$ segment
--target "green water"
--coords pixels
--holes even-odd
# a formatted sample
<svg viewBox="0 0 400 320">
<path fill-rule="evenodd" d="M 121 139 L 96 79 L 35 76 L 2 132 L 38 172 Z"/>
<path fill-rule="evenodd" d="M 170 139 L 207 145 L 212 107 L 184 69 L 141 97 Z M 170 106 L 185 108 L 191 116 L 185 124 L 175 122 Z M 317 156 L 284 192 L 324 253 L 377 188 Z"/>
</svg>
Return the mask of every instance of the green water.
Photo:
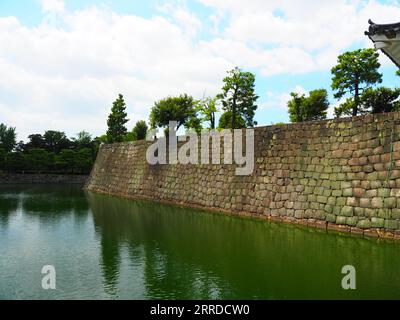
<svg viewBox="0 0 400 320">
<path fill-rule="evenodd" d="M 83 192 L 79 188 L 50 186 L 42 187 L 25 186 L 13 187 L 0 187 L 0 299 L 263 299 L 400 298 L 400 243 L 329 233 L 288 225 L 221 215 L 145 202 L 126 200 Z M 341 270 L 344 265 L 353 265 L 357 271 L 357 290 L 347 292 L 341 288 Z M 44 265 L 53 265 L 56 270 L 56 290 L 43 290 L 41 285 L 42 277 L 41 270 Z"/>
</svg>

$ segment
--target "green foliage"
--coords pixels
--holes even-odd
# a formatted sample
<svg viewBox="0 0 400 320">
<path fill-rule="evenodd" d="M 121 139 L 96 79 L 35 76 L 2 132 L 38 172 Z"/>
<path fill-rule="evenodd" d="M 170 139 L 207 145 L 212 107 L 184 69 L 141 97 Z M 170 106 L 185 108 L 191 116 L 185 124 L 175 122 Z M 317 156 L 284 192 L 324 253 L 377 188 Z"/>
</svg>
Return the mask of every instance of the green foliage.
<svg viewBox="0 0 400 320">
<path fill-rule="evenodd" d="M 45 142 L 43 136 L 40 134 L 33 134 L 28 136 L 29 142 L 23 147 L 26 149 L 45 148 Z"/>
<path fill-rule="evenodd" d="M 394 111 L 400 110 L 400 103 L 399 99 L 400 95 L 400 88 L 393 89 L 385 87 L 380 87 L 375 89 L 371 88 L 366 89 L 360 97 L 360 103 L 358 108 L 360 114 L 393 112 Z M 354 104 L 354 99 L 348 98 L 346 102 L 335 108 L 335 113 L 337 117 L 345 115 L 352 115 L 352 111 Z"/>
<path fill-rule="evenodd" d="M 53 154 L 49 152 L 44 149 L 30 149 L 24 154 L 26 163 L 25 168 L 30 171 L 41 172 L 48 172 L 48 170 L 52 167 L 53 161 Z"/>
<path fill-rule="evenodd" d="M 101 144 L 105 144 L 108 143 L 107 135 L 105 134 L 95 138 L 94 139 L 92 142 L 92 148 L 93 158 L 95 159 L 98 152 Z"/>
<path fill-rule="evenodd" d="M 107 139 L 108 143 L 120 142 L 124 141 L 127 131 L 125 125 L 129 120 L 127 119 L 126 106 L 122 93 L 118 95 L 120 96 L 114 101 L 112 109 L 107 122 L 108 128 L 107 135 Z"/>
<path fill-rule="evenodd" d="M 44 133 L 43 137 L 44 141 L 44 148 L 49 152 L 51 152 L 57 154 L 63 149 L 69 148 L 71 146 L 71 142 L 66 136 L 64 132 L 57 131 L 51 130 L 49 130 Z"/>
<path fill-rule="evenodd" d="M 85 173 L 89 173 L 94 162 L 93 153 L 92 148 L 83 148 L 78 150 L 65 149 L 60 152 L 55 158 L 54 163 L 55 168 L 58 172 L 69 173 L 78 173 L 80 174 Z"/>
<path fill-rule="evenodd" d="M 37 149 L 44 149 L 50 152 L 58 154 L 62 149 L 68 148 L 72 146 L 72 142 L 67 138 L 64 132 L 57 131 L 51 130 L 46 130 L 44 135 L 38 134 L 33 134 L 28 136 L 29 141 L 23 148 L 24 150 Z"/>
<path fill-rule="evenodd" d="M 134 139 L 135 140 L 142 140 L 146 139 L 147 131 L 148 131 L 148 127 L 145 121 L 143 120 L 139 120 L 135 125 L 132 131 Z"/>
<path fill-rule="evenodd" d="M 338 57 L 338 64 L 332 68 L 331 72 L 333 76 L 332 81 L 332 88 L 335 92 L 335 98 L 339 99 L 348 94 L 349 94 L 353 97 L 352 116 L 356 116 L 359 112 L 360 100 L 360 94 L 368 88 L 375 84 L 382 82 L 382 75 L 378 71 L 380 64 L 378 60 L 379 54 L 373 49 L 360 49 L 350 52 L 346 52 Z"/>
<path fill-rule="evenodd" d="M 291 122 L 299 122 L 319 120 L 325 119 L 327 114 L 327 110 L 329 107 L 328 95 L 326 89 L 319 89 L 310 91 L 308 96 L 302 95 L 300 96 L 296 93 L 291 93 L 292 99 L 288 103 L 288 110 Z"/>
<path fill-rule="evenodd" d="M 76 138 L 72 138 L 72 140 L 77 148 L 85 148 L 90 146 L 92 142 L 92 137 L 89 133 L 85 131 L 82 131 L 78 133 Z"/>
<path fill-rule="evenodd" d="M 25 168 L 25 162 L 26 162 L 24 154 L 21 152 L 10 152 L 6 154 L 5 163 L 5 167 L 4 167 L 6 171 L 16 172 L 20 172 L 24 170 Z"/>
<path fill-rule="evenodd" d="M 223 111 L 232 113 L 230 128 L 240 128 L 242 124 L 236 121 L 244 118 L 246 127 L 252 127 L 258 124 L 254 120 L 255 112 L 258 108 L 255 104 L 259 97 L 255 93 L 255 75 L 249 72 L 243 72 L 237 66 L 236 68 L 228 72 L 228 76 L 223 79 L 224 85 L 222 89 L 222 94 L 218 96 L 222 100 Z M 241 117 L 237 117 L 238 114 Z"/>
<path fill-rule="evenodd" d="M 141 120 L 142 121 L 138 121 L 132 130 L 132 131 L 127 133 L 124 141 L 128 141 L 126 142 L 133 141 L 142 140 L 146 139 L 147 131 L 148 131 L 148 127 L 145 121 Z"/>
<path fill-rule="evenodd" d="M 75 165 L 75 153 L 73 150 L 67 149 L 63 149 L 55 158 L 55 163 L 54 161 L 55 167 L 59 170 L 61 170 L 66 172 L 71 173 L 74 171 Z"/>
<path fill-rule="evenodd" d="M 94 163 L 94 160 L 92 154 L 92 150 L 89 148 L 84 148 L 80 150 L 75 152 L 74 160 L 75 168 L 81 173 L 90 172 L 91 169 Z"/>
<path fill-rule="evenodd" d="M 198 117 L 193 117 L 189 119 L 185 125 L 186 130 L 187 132 L 192 131 L 194 131 L 200 134 L 202 129 L 202 119 Z"/>
<path fill-rule="evenodd" d="M 298 122 L 303 121 L 303 103 L 304 105 L 305 96 L 300 96 L 296 93 L 291 92 L 293 93 L 290 94 L 292 98 L 288 103 L 288 110 L 291 122 Z"/>
<path fill-rule="evenodd" d="M 217 105 L 218 97 L 207 97 L 200 101 L 198 105 L 198 109 L 200 113 L 203 117 L 202 116 L 202 121 L 209 122 L 210 124 L 210 129 L 215 129 L 216 123 L 216 113 L 219 111 Z"/>
<path fill-rule="evenodd" d="M 15 172 L 54 173 L 74 173 L 85 174 L 89 173 L 96 157 L 100 143 L 100 139 L 105 139 L 105 137 L 101 138 L 92 139 L 90 134 L 84 131 L 78 133 L 76 138 L 68 139 L 64 132 L 49 130 L 42 134 L 33 134 L 29 136 L 29 141 L 25 144 L 22 140 L 17 144 L 13 152 L 9 152 L 0 146 L 0 171 Z"/>
<path fill-rule="evenodd" d="M 129 132 L 125 135 L 124 142 L 131 142 L 136 140 L 135 137 L 134 133 L 132 132 L 133 131 Z"/>
<path fill-rule="evenodd" d="M 190 96 L 184 94 L 177 97 L 169 97 L 156 102 L 151 111 L 150 116 L 150 124 L 152 128 L 160 127 L 163 128 L 167 128 L 170 121 L 177 121 L 177 130 L 183 125 L 186 129 L 195 128 L 200 123 L 196 120 L 197 114 L 196 101 Z"/>
<path fill-rule="evenodd" d="M 354 99 L 352 98 L 347 98 L 345 102 L 336 107 L 335 108 L 334 113 L 337 118 L 345 116 L 352 116 L 354 107 Z"/>
<path fill-rule="evenodd" d="M 219 129 L 231 129 L 232 127 L 232 113 L 231 111 L 227 111 L 221 115 L 219 122 Z M 235 124 L 235 129 L 247 128 L 246 127 L 246 123 L 245 121 L 240 114 L 236 114 L 236 118 L 234 122 Z"/>
<path fill-rule="evenodd" d="M 8 127 L 2 123 L 0 125 L 0 147 L 4 149 L 7 153 L 11 151 L 15 148 L 16 144 L 16 135 L 15 128 L 9 127 Z"/>
<path fill-rule="evenodd" d="M 399 98 L 400 94 L 400 88 L 393 89 L 385 87 L 379 87 L 381 88 L 374 89 L 370 88 L 365 91 L 362 96 L 361 101 L 362 105 L 366 111 L 373 113 L 380 113 L 391 112 L 399 110 L 400 104 Z"/>
<path fill-rule="evenodd" d="M 4 171 L 6 158 L 7 153 L 5 149 L 4 148 L 0 148 L 0 173 L 3 169 Z"/>
<path fill-rule="evenodd" d="M 103 135 L 102 135 L 98 137 L 97 136 L 94 140 L 94 142 L 97 144 L 107 143 L 108 139 L 107 141 L 107 135 L 105 134 Z"/>
</svg>

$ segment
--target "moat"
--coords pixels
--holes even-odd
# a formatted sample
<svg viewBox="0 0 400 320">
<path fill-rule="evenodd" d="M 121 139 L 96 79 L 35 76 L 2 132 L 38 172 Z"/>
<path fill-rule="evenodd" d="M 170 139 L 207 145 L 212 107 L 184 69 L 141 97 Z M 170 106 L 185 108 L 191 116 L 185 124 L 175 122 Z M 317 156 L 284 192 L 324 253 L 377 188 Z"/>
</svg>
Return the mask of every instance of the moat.
<svg viewBox="0 0 400 320">
<path fill-rule="evenodd" d="M 335 233 L 272 222 L 254 220 L 147 202 L 127 200 L 86 192 L 75 186 L 26 186 L 0 186 L 0 299 L 331 299 L 335 298 L 354 299 L 400 299 L 400 247 L 398 242 Z M 344 265 L 353 265 L 357 271 L 357 290 L 344 291 L 341 286 L 341 270 Z M 42 275 L 41 270 L 44 265 L 53 265 L 57 273 L 57 290 L 43 290 L 41 286 Z"/>
</svg>

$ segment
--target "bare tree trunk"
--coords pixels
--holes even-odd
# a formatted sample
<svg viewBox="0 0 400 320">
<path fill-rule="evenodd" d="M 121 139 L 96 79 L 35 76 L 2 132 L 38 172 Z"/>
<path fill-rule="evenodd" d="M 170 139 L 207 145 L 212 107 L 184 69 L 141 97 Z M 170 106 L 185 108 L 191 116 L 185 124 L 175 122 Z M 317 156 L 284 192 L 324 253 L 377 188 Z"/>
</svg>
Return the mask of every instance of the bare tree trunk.
<svg viewBox="0 0 400 320">
<path fill-rule="evenodd" d="M 231 117 L 232 115 L 231 122 L 231 129 L 235 129 L 236 119 L 236 88 L 235 91 L 233 95 L 232 108 L 232 112 Z"/>
<path fill-rule="evenodd" d="M 359 98 L 359 86 L 357 82 L 355 90 L 354 103 L 352 115 L 354 117 L 355 115 L 356 117 L 358 113 L 359 101 L 360 103 Z"/>
</svg>

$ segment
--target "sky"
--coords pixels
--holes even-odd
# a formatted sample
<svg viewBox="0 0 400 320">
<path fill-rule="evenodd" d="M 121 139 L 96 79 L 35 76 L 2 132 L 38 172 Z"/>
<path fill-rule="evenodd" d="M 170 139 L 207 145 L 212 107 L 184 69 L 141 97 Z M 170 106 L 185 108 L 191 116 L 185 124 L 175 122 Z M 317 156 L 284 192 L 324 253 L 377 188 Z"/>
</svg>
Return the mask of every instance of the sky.
<svg viewBox="0 0 400 320">
<path fill-rule="evenodd" d="M 346 51 L 374 46 L 364 33 L 368 28 L 368 18 L 377 23 L 400 22 L 400 1 L 316 0 L 146 0 L 0 0 L 0 122 L 16 128 L 19 140 L 26 140 L 30 133 L 43 133 L 48 129 L 63 131 L 71 138 L 84 129 L 94 136 L 103 135 L 107 129 L 106 121 L 113 102 L 120 93 L 124 95 L 129 119 L 129 131 L 137 120 L 147 120 L 154 102 L 165 97 L 187 93 L 199 99 L 219 93 L 227 71 L 237 66 L 256 75 L 256 91 L 259 96 L 256 120 L 260 126 L 280 122 L 288 122 L 287 105 L 291 92 L 305 93 L 314 89 L 325 88 L 329 91 L 331 107 L 327 116 L 333 117 L 333 108 L 341 102 L 335 100 L 330 89 L 331 81 L 330 69 L 335 65 L 338 55 Z M 381 53 L 383 86 L 395 87 L 400 79 L 395 76 L 396 66 Z"/>
</svg>

